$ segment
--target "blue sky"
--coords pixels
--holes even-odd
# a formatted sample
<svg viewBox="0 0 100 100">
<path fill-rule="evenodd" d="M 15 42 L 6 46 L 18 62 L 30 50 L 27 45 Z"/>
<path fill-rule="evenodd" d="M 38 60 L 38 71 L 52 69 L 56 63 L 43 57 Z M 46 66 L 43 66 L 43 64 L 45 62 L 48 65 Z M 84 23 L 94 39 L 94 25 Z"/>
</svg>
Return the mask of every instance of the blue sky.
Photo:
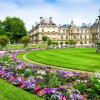
<svg viewBox="0 0 100 100">
<path fill-rule="evenodd" d="M 100 4 L 100 0 L 0 0 L 0 19 L 3 20 L 4 20 L 5 17 L 10 16 L 15 16 L 19 17 L 24 20 L 26 26 L 28 30 L 30 30 L 32 25 L 34 25 L 34 24 L 36 21 L 39 22 L 39 17 L 53 17 L 54 22 L 57 24 L 67 24 L 71 22 L 72 19 L 76 25 L 81 25 L 83 23 L 87 23 L 85 24 L 92 23 L 93 23 L 97 17 L 99 13 Z"/>
</svg>

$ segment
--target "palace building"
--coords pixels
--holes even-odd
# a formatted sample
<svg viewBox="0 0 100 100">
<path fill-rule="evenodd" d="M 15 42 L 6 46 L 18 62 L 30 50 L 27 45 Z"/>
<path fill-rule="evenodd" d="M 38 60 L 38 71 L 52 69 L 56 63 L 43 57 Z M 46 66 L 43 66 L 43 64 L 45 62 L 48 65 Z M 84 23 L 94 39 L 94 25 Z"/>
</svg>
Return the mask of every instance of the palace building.
<svg viewBox="0 0 100 100">
<path fill-rule="evenodd" d="M 43 36 L 47 36 L 48 37 L 54 41 L 58 41 L 60 43 L 62 41 L 64 45 L 65 43 L 65 41 L 68 40 L 75 40 L 77 42 L 76 45 L 77 46 L 82 46 L 80 45 L 87 46 L 95 46 L 96 42 L 100 39 L 100 15 L 99 15 L 95 22 L 91 25 L 91 24 L 86 25 L 84 22 L 80 27 L 75 25 L 73 21 L 72 20 L 70 24 L 59 25 L 58 27 L 53 21 L 52 18 L 53 17 L 47 18 L 40 17 L 40 21 L 38 24 L 36 21 L 35 26 L 32 26 L 32 28 L 29 33 L 30 38 L 32 43 L 36 43 L 34 44 L 40 43 L 42 42 L 42 38 Z"/>
</svg>

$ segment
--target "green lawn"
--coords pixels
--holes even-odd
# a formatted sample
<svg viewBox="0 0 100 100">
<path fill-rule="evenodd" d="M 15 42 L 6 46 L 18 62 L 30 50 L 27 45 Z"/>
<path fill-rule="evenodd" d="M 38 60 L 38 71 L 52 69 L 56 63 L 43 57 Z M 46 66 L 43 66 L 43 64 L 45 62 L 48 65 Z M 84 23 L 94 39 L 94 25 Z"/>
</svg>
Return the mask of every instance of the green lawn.
<svg viewBox="0 0 100 100">
<path fill-rule="evenodd" d="M 23 46 L 23 44 L 8 44 L 5 49 L 15 50 L 19 50 L 24 49 Z M 37 48 L 44 47 L 42 45 L 36 44 L 38 45 L 34 44 L 29 44 L 27 48 Z"/>
<path fill-rule="evenodd" d="M 67 48 L 69 49 L 65 49 L 51 50 L 37 51 L 29 53 L 26 57 L 30 60 L 35 61 L 40 63 L 52 65 L 65 68 L 75 69 L 87 71 L 100 71 L 100 54 L 98 54 L 96 53 L 96 49 L 94 48 Z M 22 55 L 18 55 L 18 58 L 22 60 L 23 60 L 23 57 L 21 57 L 25 54 L 20 54 Z"/>
<path fill-rule="evenodd" d="M 16 87 L 15 87 L 12 85 L 8 83 L 4 80 L 0 79 L 0 100 L 44 100 L 34 95 L 24 91 Z"/>
</svg>

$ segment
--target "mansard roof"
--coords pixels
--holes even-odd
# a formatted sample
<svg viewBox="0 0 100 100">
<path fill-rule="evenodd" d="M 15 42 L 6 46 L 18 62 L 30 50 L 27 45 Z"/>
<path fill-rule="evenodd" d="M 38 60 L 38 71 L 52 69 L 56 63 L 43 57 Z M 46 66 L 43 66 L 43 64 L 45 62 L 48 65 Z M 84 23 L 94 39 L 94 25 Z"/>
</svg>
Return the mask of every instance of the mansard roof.
<svg viewBox="0 0 100 100">
<path fill-rule="evenodd" d="M 55 26 L 56 24 L 52 21 L 52 17 L 48 18 L 43 18 L 41 17 L 40 21 L 40 25 L 48 25 Z"/>
</svg>

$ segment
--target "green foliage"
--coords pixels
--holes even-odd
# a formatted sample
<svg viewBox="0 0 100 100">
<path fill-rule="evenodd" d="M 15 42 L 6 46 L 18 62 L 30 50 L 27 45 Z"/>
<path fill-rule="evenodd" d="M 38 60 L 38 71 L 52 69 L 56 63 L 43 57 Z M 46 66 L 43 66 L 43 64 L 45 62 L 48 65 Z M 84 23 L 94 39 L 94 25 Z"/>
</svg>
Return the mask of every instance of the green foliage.
<svg viewBox="0 0 100 100">
<path fill-rule="evenodd" d="M 0 23 L 0 35 L 4 35 L 5 33 L 3 26 L 3 24 L 1 20 Z"/>
<path fill-rule="evenodd" d="M 52 45 L 52 40 L 50 38 L 47 42 L 47 45 L 50 46 Z"/>
<path fill-rule="evenodd" d="M 59 81 L 57 76 L 52 74 L 51 79 L 50 77 L 49 83 L 50 87 L 51 87 L 55 88 L 60 86 L 61 82 Z"/>
<path fill-rule="evenodd" d="M 65 40 L 65 44 L 70 44 L 69 40 L 67 40 L 66 42 Z"/>
<path fill-rule="evenodd" d="M 32 70 L 28 68 L 26 70 L 25 68 L 24 75 L 26 77 L 32 76 Z"/>
<path fill-rule="evenodd" d="M 7 34 L 10 38 L 13 43 L 14 41 L 17 42 L 24 36 L 25 36 L 27 32 L 26 33 L 26 28 L 23 21 L 19 18 L 15 17 L 8 17 L 4 20 L 3 24 L 4 28 L 5 33 L 6 31 L 6 36 Z"/>
<path fill-rule="evenodd" d="M 76 43 L 76 41 L 74 40 L 69 40 L 69 44 L 72 46 L 74 46 Z"/>
<path fill-rule="evenodd" d="M 87 93 L 88 94 L 88 98 L 90 98 L 92 100 L 98 100 L 100 97 L 100 79 L 93 77 L 91 77 L 88 81 L 87 83 L 83 83 L 81 82 L 74 86 L 74 88 L 78 90 L 83 94 L 83 93 Z"/>
<path fill-rule="evenodd" d="M 95 98 L 93 97 L 98 98 L 99 97 L 100 99 L 100 79 L 93 77 L 89 79 L 91 80 L 88 82 L 87 92 L 90 98 Z"/>
<path fill-rule="evenodd" d="M 49 86 L 51 88 L 56 88 L 60 86 L 61 84 L 61 83 L 56 75 L 52 73 L 48 72 L 45 73 L 47 74 L 43 76 L 45 81 L 42 85 L 42 87 L 48 87 Z"/>
<path fill-rule="evenodd" d="M 45 44 L 47 42 L 48 38 L 47 36 L 42 36 L 42 40 Z"/>
<path fill-rule="evenodd" d="M 97 45 L 97 49 L 96 52 L 100 53 L 100 43 L 98 41 Z"/>
<path fill-rule="evenodd" d="M 56 46 L 58 46 L 60 44 L 57 42 L 55 42 Z"/>
<path fill-rule="evenodd" d="M 1 49 L 6 46 L 9 42 L 9 38 L 5 35 L 1 35 L 0 38 L 0 43 Z"/>
<path fill-rule="evenodd" d="M 60 42 L 61 47 L 63 44 L 63 42 Z"/>
<path fill-rule="evenodd" d="M 30 41 L 30 40 L 29 36 L 23 36 L 21 39 L 21 43 L 25 44 L 24 45 L 24 47 L 26 47 Z"/>
<path fill-rule="evenodd" d="M 83 83 L 81 82 L 79 83 L 73 87 L 81 92 L 79 93 L 83 93 L 82 94 L 86 92 L 86 88 L 87 88 L 86 84 Z"/>
<path fill-rule="evenodd" d="M 13 67 L 11 66 L 15 67 L 16 63 L 14 62 L 13 61 L 8 55 L 3 55 L 5 56 L 0 57 L 0 64 L 2 65 L 6 65 L 8 67 Z"/>
<path fill-rule="evenodd" d="M 52 45 L 52 40 L 50 38 L 47 42 L 48 46 Z"/>
</svg>

